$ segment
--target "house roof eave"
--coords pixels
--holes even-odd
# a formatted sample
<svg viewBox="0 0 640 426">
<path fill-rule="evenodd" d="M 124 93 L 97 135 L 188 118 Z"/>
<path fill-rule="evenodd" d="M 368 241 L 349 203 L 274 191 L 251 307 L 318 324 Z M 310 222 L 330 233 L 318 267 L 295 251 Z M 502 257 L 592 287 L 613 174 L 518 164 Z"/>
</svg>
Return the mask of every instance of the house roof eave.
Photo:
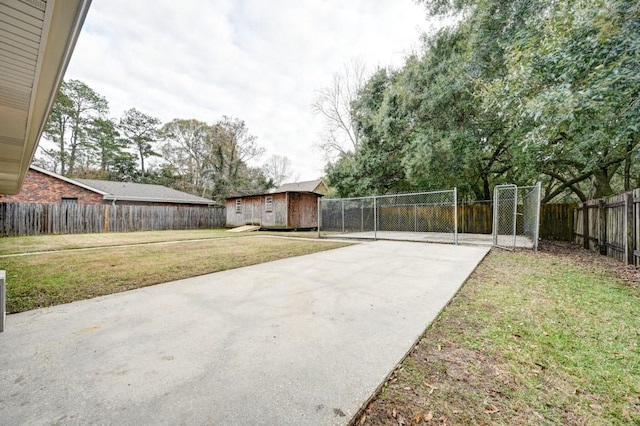
<svg viewBox="0 0 640 426">
<path fill-rule="evenodd" d="M 55 178 L 71 184 L 104 196 L 109 195 L 108 193 L 102 191 L 77 181 L 71 178 L 66 177 L 50 171 L 46 170 L 32 164 L 29 168 L 38 172 Z"/>
<path fill-rule="evenodd" d="M 171 199 L 165 198 L 141 197 L 121 196 L 117 196 L 112 194 L 106 194 L 103 198 L 107 201 L 125 201 L 142 202 L 159 203 L 182 204 L 208 205 L 213 206 L 217 204 L 212 200 L 209 202 L 205 201 L 191 200 Z"/>
<path fill-rule="evenodd" d="M 42 14 L 42 24 L 38 29 L 39 42 L 37 48 L 31 51 L 25 49 L 21 52 L 36 64 L 31 70 L 0 69 L 1 84 L 0 91 L 0 164 L 3 168 L 0 172 L 0 193 L 10 195 L 18 193 L 22 186 L 47 121 L 65 72 L 92 0 L 66 0 L 45 2 L 25 2 L 20 8 L 28 13 Z M 20 26 L 20 20 L 14 20 L 14 25 Z M 18 40 L 18 46 L 22 45 Z"/>
</svg>

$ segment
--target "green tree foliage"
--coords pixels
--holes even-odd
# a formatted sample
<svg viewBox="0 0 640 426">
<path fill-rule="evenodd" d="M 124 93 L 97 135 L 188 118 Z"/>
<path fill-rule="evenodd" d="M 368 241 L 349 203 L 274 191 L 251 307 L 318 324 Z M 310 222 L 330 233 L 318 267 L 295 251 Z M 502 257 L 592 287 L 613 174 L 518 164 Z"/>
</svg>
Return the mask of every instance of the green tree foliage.
<svg viewBox="0 0 640 426">
<path fill-rule="evenodd" d="M 198 192 L 203 196 L 213 189 L 209 178 L 212 172 L 212 165 L 213 143 L 211 126 L 204 122 L 193 119 L 175 119 L 164 125 L 160 133 L 164 142 L 161 148 L 162 157 L 171 165 L 174 172 L 186 183 L 190 186 L 189 192 Z"/>
<path fill-rule="evenodd" d="M 59 165 L 61 174 L 65 175 L 75 173 L 76 163 L 82 163 L 88 147 L 88 130 L 93 120 L 108 114 L 108 103 L 105 98 L 97 93 L 83 82 L 74 80 L 62 83 L 44 132 L 45 136 L 54 143 L 54 148 L 44 150 L 44 155 L 50 159 L 56 167 Z"/>
<path fill-rule="evenodd" d="M 636 2 L 621 0 L 582 0 L 551 3 L 521 27 L 513 42 L 506 47 L 506 66 L 508 71 L 504 78 L 488 83 L 482 93 L 486 109 L 500 109 L 509 128 L 518 129 L 517 151 L 524 161 L 537 165 L 538 172 L 550 178 L 546 198 L 550 199 L 568 188 L 585 201 L 590 195 L 597 198 L 614 192 L 612 186 L 622 170 L 623 189 L 631 189 L 632 174 L 638 175 L 638 159 L 640 103 L 640 5 Z M 593 182 L 593 189 L 585 183 Z"/>
<path fill-rule="evenodd" d="M 265 192 L 269 186 L 269 181 L 261 170 L 248 167 L 247 163 L 260 157 L 265 150 L 257 145 L 255 137 L 249 134 L 244 121 L 228 117 L 224 117 L 213 125 L 197 120 L 176 119 L 164 125 L 161 132 L 164 142 L 161 150 L 163 158 L 170 164 L 174 173 L 179 176 L 183 186 L 188 185 L 189 191 L 204 196 L 211 196 L 220 201 L 230 194 Z"/>
<path fill-rule="evenodd" d="M 137 173 L 136 156 L 126 150 L 127 145 L 120 137 L 115 120 L 107 118 L 98 118 L 91 121 L 87 129 L 88 141 L 90 142 L 88 146 L 90 154 L 86 165 L 85 170 L 99 170 L 102 179 L 118 181 L 130 181 L 136 179 Z"/>
<path fill-rule="evenodd" d="M 401 68 L 394 71 L 380 70 L 371 77 L 352 104 L 352 112 L 359 132 L 360 148 L 327 165 L 327 176 L 340 195 L 362 195 L 368 193 L 429 189 L 457 186 L 463 194 L 479 199 L 490 198 L 493 185 L 508 182 L 526 184 L 541 180 L 545 183 L 545 201 L 570 194 L 580 199 L 605 195 L 640 184 L 640 164 L 638 150 L 640 42 L 639 6 L 637 2 L 625 0 L 427 0 L 422 2 L 431 15 L 456 14 L 458 23 L 431 36 L 423 36 L 421 50 L 408 57 Z"/>
<path fill-rule="evenodd" d="M 122 136 L 125 142 L 136 150 L 140 161 L 141 175 L 145 177 L 145 159 L 154 156 L 158 156 L 154 149 L 153 145 L 158 139 L 158 133 L 161 122 L 158 118 L 142 113 L 133 107 L 125 112 L 123 117 L 119 120 L 119 128 Z"/>
<path fill-rule="evenodd" d="M 262 168 L 249 166 L 264 153 L 264 149 L 258 146 L 255 136 L 250 134 L 244 121 L 226 116 L 212 124 L 193 119 L 175 119 L 162 126 L 159 119 L 133 108 L 125 112 L 122 118 L 117 121 L 109 117 L 107 100 L 80 81 L 71 80 L 62 84 L 46 126 L 45 138 L 50 142 L 41 144 L 40 155 L 36 160 L 39 164 L 63 175 L 87 178 L 160 184 L 202 196 L 222 201 L 227 195 L 266 192 L 274 183 L 266 175 Z M 159 156 L 157 164 L 150 168 L 146 161 L 153 156 Z M 286 166 L 279 175 L 286 172 Z"/>
</svg>

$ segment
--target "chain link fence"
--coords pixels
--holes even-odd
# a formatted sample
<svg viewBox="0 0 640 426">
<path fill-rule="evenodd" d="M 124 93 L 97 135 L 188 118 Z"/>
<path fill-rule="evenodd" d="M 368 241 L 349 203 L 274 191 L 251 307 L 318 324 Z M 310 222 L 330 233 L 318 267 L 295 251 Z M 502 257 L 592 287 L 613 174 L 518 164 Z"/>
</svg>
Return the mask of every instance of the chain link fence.
<svg viewBox="0 0 640 426">
<path fill-rule="evenodd" d="M 540 183 L 534 186 L 499 185 L 494 188 L 493 231 L 493 245 L 511 250 L 520 245 L 517 240 L 524 237 L 529 239 L 535 251 L 538 246 L 540 214 L 541 188 Z"/>
<path fill-rule="evenodd" d="M 519 227 L 521 234 L 531 239 L 533 243 L 533 248 L 537 251 L 538 245 L 540 221 L 541 197 L 541 184 L 539 182 L 534 186 L 519 187 L 519 191 L 520 203 L 522 207 L 522 216 L 518 218 L 521 219 L 521 227 Z"/>
<path fill-rule="evenodd" d="M 457 190 L 450 190 L 353 198 L 331 199 L 324 199 L 320 200 L 319 217 L 319 232 L 321 236 L 336 233 L 350 233 L 363 238 L 384 239 L 403 239 L 403 233 L 430 233 L 422 238 L 427 241 L 430 235 L 434 241 L 457 243 Z"/>
</svg>

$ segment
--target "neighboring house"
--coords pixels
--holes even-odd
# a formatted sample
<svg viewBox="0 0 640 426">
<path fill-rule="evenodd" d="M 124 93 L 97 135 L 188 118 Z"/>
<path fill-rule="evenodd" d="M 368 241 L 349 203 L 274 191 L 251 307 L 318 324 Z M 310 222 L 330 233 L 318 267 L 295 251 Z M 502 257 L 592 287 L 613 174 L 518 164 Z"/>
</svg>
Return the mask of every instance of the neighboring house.
<svg viewBox="0 0 640 426">
<path fill-rule="evenodd" d="M 168 206 L 198 206 L 207 207 L 215 203 L 211 200 L 158 185 L 83 179 L 74 179 L 62 176 L 35 166 L 30 166 L 21 191 L 16 195 L 4 197 L 0 195 L 0 202 L 37 203 L 49 204 L 54 203 L 100 204 L 133 205 Z"/>
<path fill-rule="evenodd" d="M 284 184 L 271 193 L 243 196 L 234 196 L 226 199 L 226 208 L 227 226 L 240 226 L 248 224 L 259 225 L 264 228 L 271 229 L 309 229 L 318 227 L 317 217 L 318 213 L 318 199 L 328 193 L 328 189 L 321 179 L 303 182 Z"/>
</svg>

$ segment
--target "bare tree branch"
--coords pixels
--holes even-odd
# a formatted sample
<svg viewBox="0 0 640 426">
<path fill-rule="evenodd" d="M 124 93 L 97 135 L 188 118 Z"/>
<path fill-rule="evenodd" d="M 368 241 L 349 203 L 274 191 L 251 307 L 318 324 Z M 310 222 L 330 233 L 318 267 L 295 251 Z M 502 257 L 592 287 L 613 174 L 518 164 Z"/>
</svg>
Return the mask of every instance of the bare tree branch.
<svg viewBox="0 0 640 426">
<path fill-rule="evenodd" d="M 355 59 L 344 65 L 342 73 L 334 73 L 331 85 L 320 89 L 312 105 L 314 114 L 321 116 L 324 122 L 324 132 L 321 140 L 316 146 L 329 160 L 347 152 L 356 152 L 360 144 L 359 137 L 354 118 L 351 114 L 352 104 L 365 83 L 366 67 L 360 59 Z"/>
</svg>

